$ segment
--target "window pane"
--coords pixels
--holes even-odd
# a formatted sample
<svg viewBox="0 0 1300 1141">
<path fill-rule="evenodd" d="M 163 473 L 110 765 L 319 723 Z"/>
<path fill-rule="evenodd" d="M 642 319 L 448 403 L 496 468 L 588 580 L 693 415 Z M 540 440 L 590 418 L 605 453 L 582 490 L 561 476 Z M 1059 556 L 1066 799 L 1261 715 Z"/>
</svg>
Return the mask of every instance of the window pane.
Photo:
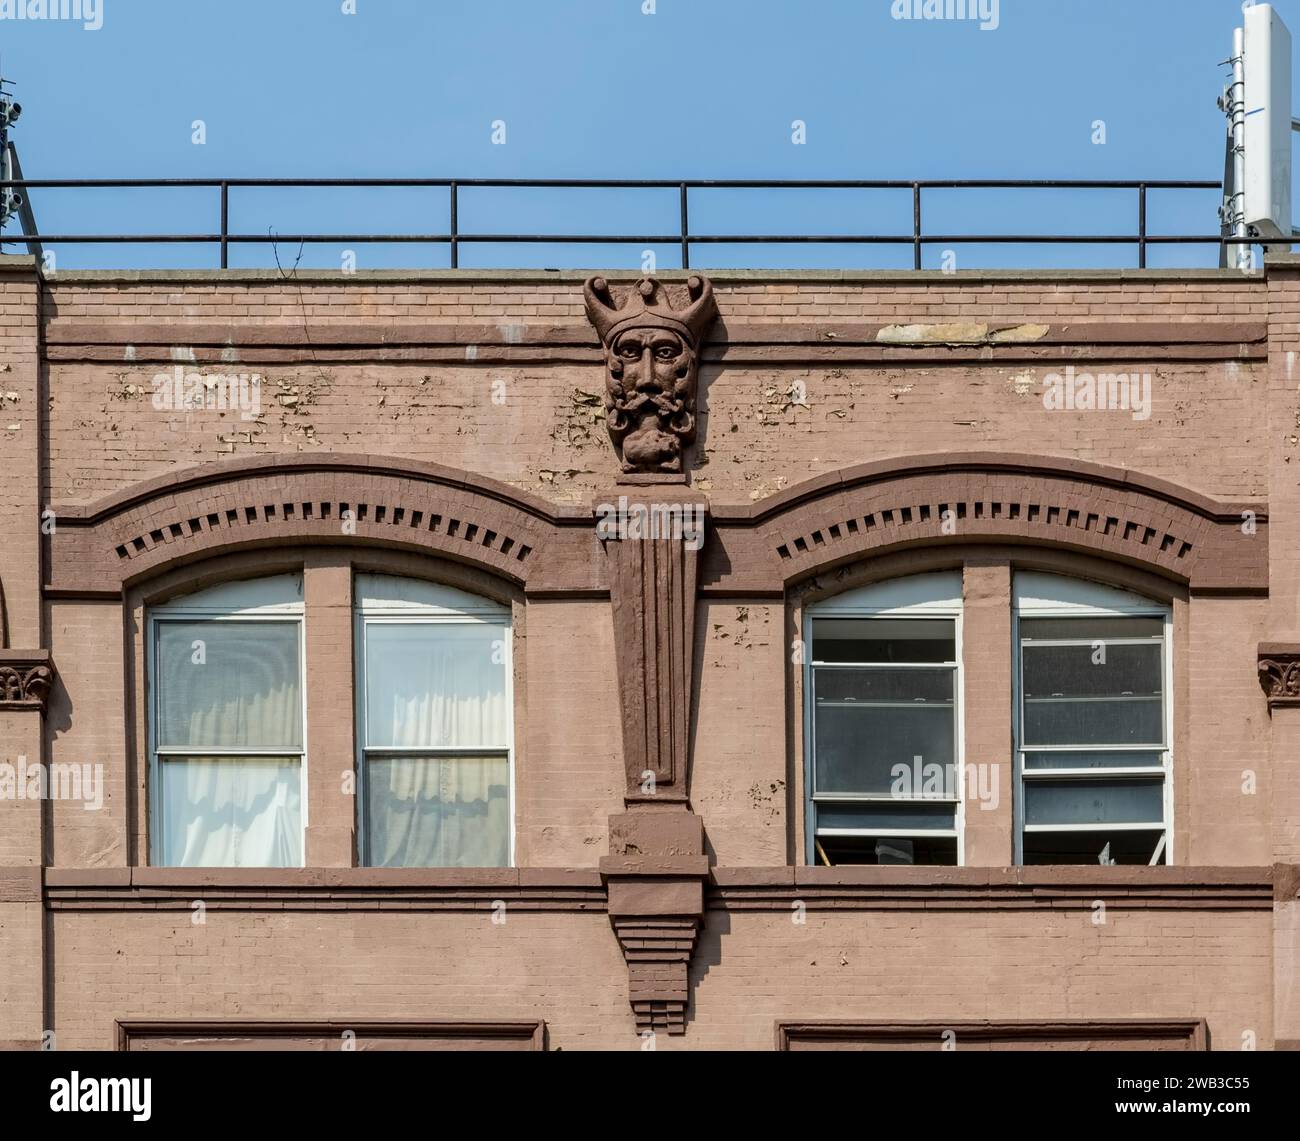
<svg viewBox="0 0 1300 1141">
<path fill-rule="evenodd" d="M 268 758 L 212 758 L 162 759 L 162 863 L 167 866 L 200 867 L 293 867 L 302 865 L 301 768 L 298 759 Z"/>
<path fill-rule="evenodd" d="M 1116 617 L 1112 618 L 1022 618 L 1019 623 L 1020 637 L 1026 640 L 1081 640 L 1089 642 L 1120 638 L 1144 638 L 1159 639 L 1163 637 L 1165 623 L 1163 617 Z"/>
<path fill-rule="evenodd" d="M 955 623 L 951 620 L 865 618 L 861 619 L 820 619 L 813 622 L 814 661 L 868 663 L 923 663 L 956 661 Z"/>
<path fill-rule="evenodd" d="M 1163 692 L 1161 644 L 1117 644 L 1098 639 L 1095 643 L 1075 646 L 1025 645 L 1022 650 L 1024 691 L 1027 698 L 1059 696 L 1076 697 L 1107 697 L 1127 695 L 1158 696 Z"/>
<path fill-rule="evenodd" d="M 816 844 L 820 851 L 815 850 L 816 862 L 823 865 L 828 862 L 832 865 L 922 865 L 957 866 L 957 839 L 953 837 L 914 837 L 906 838 L 884 837 L 818 837 Z"/>
<path fill-rule="evenodd" d="M 862 669 L 818 667 L 815 672 L 815 685 L 818 706 L 899 704 L 948 708 L 952 707 L 954 671 L 950 668 Z"/>
<path fill-rule="evenodd" d="M 506 757 L 403 757 L 369 759 L 366 777 L 368 860 L 369 866 L 436 867 L 490 867 L 509 865 L 509 765 Z"/>
<path fill-rule="evenodd" d="M 1160 698 L 1132 698 L 1107 699 L 1026 699 L 1024 713 L 1024 733 L 1026 744 L 1033 746 L 1050 745 L 1163 744 L 1163 706 Z"/>
<path fill-rule="evenodd" d="M 906 764 L 910 783 L 915 757 L 922 757 L 922 765 L 952 766 L 955 747 L 953 690 L 954 678 L 952 669 L 890 670 L 815 670 L 815 786 L 817 791 L 889 795 L 894 783 L 894 766 Z"/>
<path fill-rule="evenodd" d="M 1101 831 L 1081 833 L 1047 833 L 1033 832 L 1024 834 L 1024 865 L 1059 864 L 1098 864 L 1104 861 L 1121 865 L 1148 865 L 1164 834 L 1164 830 L 1112 832 Z M 1158 864 L 1164 865 L 1167 861 L 1163 848 Z"/>
<path fill-rule="evenodd" d="M 297 751 L 302 745 L 302 705 L 300 679 L 299 622 L 170 620 L 157 622 L 158 640 L 155 679 L 158 695 L 157 745 L 198 750 L 206 748 L 236 748 Z"/>
<path fill-rule="evenodd" d="M 367 704 L 366 735 L 370 747 L 508 747 L 505 653 L 506 626 L 495 623 L 368 623 L 365 628 Z"/>
<path fill-rule="evenodd" d="M 816 806 L 817 829 L 851 829 L 863 831 L 901 831 L 905 830 L 932 831 L 956 830 L 956 805 L 911 803 L 897 805 L 869 804 L 820 804 Z"/>
<path fill-rule="evenodd" d="M 1164 820 L 1163 797 L 1164 779 L 1139 779 L 1104 783 L 1081 780 L 1032 780 L 1025 783 L 1025 818 L 1028 825 L 1160 823 Z"/>
<path fill-rule="evenodd" d="M 1024 738 L 1027 745 L 1151 744 L 1164 743 L 1162 644 L 1128 645 L 1103 642 L 1099 645 L 1062 646 L 1026 645 L 1022 649 L 1024 717 Z"/>
<path fill-rule="evenodd" d="M 1032 770 L 1072 769 L 1157 768 L 1163 766 L 1163 755 L 1158 752 L 1126 752 L 1072 751 L 1044 753 L 1031 751 L 1024 755 L 1025 769 Z"/>
</svg>

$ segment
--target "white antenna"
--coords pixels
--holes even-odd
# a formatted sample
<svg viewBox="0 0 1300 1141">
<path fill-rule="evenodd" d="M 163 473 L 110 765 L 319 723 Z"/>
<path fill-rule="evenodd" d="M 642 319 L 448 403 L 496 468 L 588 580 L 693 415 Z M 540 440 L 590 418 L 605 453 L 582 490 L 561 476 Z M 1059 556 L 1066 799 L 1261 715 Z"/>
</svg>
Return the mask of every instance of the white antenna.
<svg viewBox="0 0 1300 1141">
<path fill-rule="evenodd" d="M 1300 129 L 1291 112 L 1292 49 L 1290 32 L 1270 3 L 1246 6 L 1242 28 L 1235 29 L 1232 60 L 1233 79 L 1218 103 L 1229 118 L 1224 200 L 1220 212 L 1223 236 L 1244 239 L 1236 248 L 1236 265 L 1243 270 L 1254 267 L 1250 238 L 1293 238 L 1291 137 L 1293 129 Z M 1227 248 L 1220 264 L 1227 261 Z"/>
<path fill-rule="evenodd" d="M 1292 192 L 1291 136 L 1292 132 L 1291 96 L 1292 38 L 1284 22 L 1270 4 L 1257 4 L 1244 11 L 1245 90 L 1245 166 L 1244 197 L 1245 221 L 1253 236 L 1292 238 L 1291 204 Z"/>
</svg>

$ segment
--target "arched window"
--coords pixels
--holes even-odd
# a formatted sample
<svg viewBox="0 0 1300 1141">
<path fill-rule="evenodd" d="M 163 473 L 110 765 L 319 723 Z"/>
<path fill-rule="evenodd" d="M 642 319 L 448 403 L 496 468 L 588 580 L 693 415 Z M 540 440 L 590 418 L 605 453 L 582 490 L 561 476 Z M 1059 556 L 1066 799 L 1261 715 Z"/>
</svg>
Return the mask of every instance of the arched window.
<svg viewBox="0 0 1300 1141">
<path fill-rule="evenodd" d="M 513 748 L 509 608 L 446 586 L 382 575 L 358 575 L 355 584 L 356 603 L 358 738 L 360 744 L 362 863 L 373 866 L 509 866 L 512 862 L 512 772 Z"/>
<path fill-rule="evenodd" d="M 148 620 L 148 669 L 153 863 L 161 865 L 196 867 L 290 867 L 303 865 L 303 796 L 305 744 L 303 677 L 303 596 L 300 576 L 285 576 L 228 583 L 151 608 Z"/>
<path fill-rule="evenodd" d="M 913 576 L 855 590 L 810 607 L 807 615 L 805 697 L 808 860 L 815 864 L 959 864 L 961 857 L 961 644 L 962 582 L 960 572 Z"/>
<path fill-rule="evenodd" d="M 1015 579 L 1017 667 L 1017 861 L 1026 864 L 1098 863 L 1155 864 L 1171 862 L 1171 611 L 1167 606 L 1115 589 L 1053 575 L 1020 572 Z"/>
</svg>

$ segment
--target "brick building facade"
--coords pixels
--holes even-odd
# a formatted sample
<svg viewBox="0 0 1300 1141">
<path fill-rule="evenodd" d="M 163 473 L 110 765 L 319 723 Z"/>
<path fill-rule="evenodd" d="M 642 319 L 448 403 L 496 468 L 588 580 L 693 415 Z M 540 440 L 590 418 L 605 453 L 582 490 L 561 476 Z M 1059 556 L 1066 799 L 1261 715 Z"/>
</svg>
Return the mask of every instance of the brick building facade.
<svg viewBox="0 0 1300 1141">
<path fill-rule="evenodd" d="M 754 273 L 662 274 L 659 285 L 557 272 L 40 274 L 31 258 L 0 258 L 0 603 L 0 760 L 10 767 L 0 817 L 0 1042 L 15 1049 L 291 1044 L 309 1048 L 478 1046 L 656 1048 L 1004 1047 L 1296 1048 L 1300 1038 L 1300 563 L 1300 261 L 1282 256 L 1260 272 Z M 490 640 L 494 658 L 441 683 L 462 696 L 410 694 L 427 661 L 422 637 Z M 888 748 L 939 762 L 943 787 L 900 794 L 862 768 Z M 645 537 L 599 529 L 618 503 L 701 524 Z M 209 638 L 251 638 L 218 682 L 179 680 Z M 270 729 L 262 679 L 296 711 Z"/>
</svg>

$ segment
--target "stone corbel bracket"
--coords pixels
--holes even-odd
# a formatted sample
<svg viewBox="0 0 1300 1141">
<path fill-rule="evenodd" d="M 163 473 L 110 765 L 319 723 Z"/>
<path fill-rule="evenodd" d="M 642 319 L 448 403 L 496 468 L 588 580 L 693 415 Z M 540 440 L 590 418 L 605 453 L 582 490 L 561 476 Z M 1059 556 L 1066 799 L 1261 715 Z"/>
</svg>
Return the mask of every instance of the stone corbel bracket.
<svg viewBox="0 0 1300 1141">
<path fill-rule="evenodd" d="M 682 806 L 669 805 L 657 810 L 642 806 L 610 820 L 610 855 L 602 859 L 600 869 L 607 886 L 609 919 L 624 956 L 629 975 L 629 997 L 638 1034 L 684 1034 L 690 995 L 689 968 L 704 916 L 704 885 L 709 873 L 708 857 L 704 854 L 702 819 Z"/>
<path fill-rule="evenodd" d="M 48 650 L 0 650 L 0 710 L 28 710 L 44 712 L 55 678 L 55 670 Z"/>
<path fill-rule="evenodd" d="M 1260 682 L 1267 696 L 1269 708 L 1300 707 L 1300 644 L 1260 643 L 1258 650 L 1258 671 Z"/>
<path fill-rule="evenodd" d="M 609 853 L 599 866 L 607 889 L 610 921 L 628 967 L 630 1002 L 638 1034 L 684 1034 L 690 995 L 689 968 L 704 916 L 704 885 L 709 873 L 702 819 L 689 808 L 690 720 L 699 551 L 704 538 L 708 504 L 685 487 L 659 486 L 611 498 L 619 505 L 614 519 L 609 504 L 596 506 L 597 535 L 607 559 L 615 637 L 626 785 L 625 811 L 609 820 Z"/>
</svg>

